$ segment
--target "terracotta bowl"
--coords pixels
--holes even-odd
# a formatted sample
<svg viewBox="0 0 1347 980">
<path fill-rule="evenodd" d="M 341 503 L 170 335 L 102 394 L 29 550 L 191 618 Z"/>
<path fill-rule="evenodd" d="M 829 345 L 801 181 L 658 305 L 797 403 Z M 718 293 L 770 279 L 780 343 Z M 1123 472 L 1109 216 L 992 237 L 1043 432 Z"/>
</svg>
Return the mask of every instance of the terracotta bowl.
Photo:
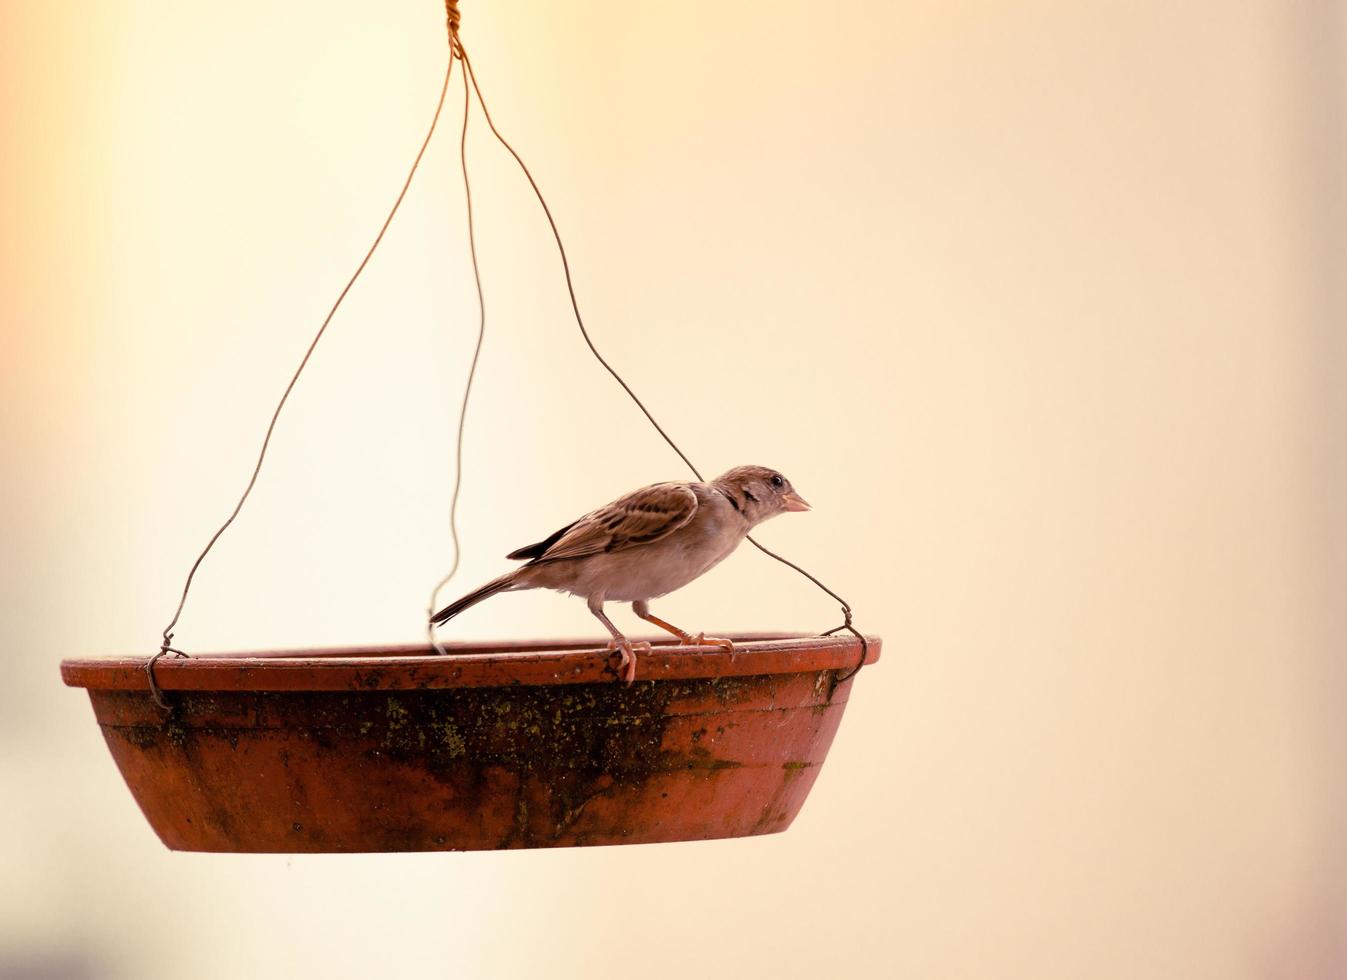
<svg viewBox="0 0 1347 980">
<path fill-rule="evenodd" d="M 235 852 L 339 852 L 464 850 L 661 842 L 770 834 L 787 829 L 809 793 L 845 710 L 853 680 L 843 678 L 857 665 L 863 648 L 855 637 L 736 637 L 736 651 L 658 645 L 639 661 L 639 680 L 629 687 L 616 681 L 614 655 L 592 642 L 453 645 L 445 658 L 416 646 L 161 659 L 155 675 L 171 706 L 166 712 L 155 704 L 148 689 L 144 658 L 63 661 L 64 683 L 87 688 L 104 737 L 135 799 L 164 844 L 175 850 Z M 868 663 L 879 658 L 879 638 L 868 638 Z"/>
</svg>

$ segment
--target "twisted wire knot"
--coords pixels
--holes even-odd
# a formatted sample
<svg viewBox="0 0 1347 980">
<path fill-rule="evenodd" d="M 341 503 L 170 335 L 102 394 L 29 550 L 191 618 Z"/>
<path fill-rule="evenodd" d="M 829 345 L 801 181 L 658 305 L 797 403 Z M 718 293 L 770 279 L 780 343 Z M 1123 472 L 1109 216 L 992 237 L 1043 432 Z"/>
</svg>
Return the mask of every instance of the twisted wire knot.
<svg viewBox="0 0 1347 980">
<path fill-rule="evenodd" d="M 461 15 L 458 9 L 458 5 L 457 0 L 445 0 L 447 23 L 448 31 L 451 37 L 456 36 L 461 20 Z"/>
<path fill-rule="evenodd" d="M 171 706 L 164 695 L 155 678 L 154 669 L 158 660 L 169 654 L 185 659 L 188 655 L 184 652 L 171 646 L 174 633 L 166 631 L 163 636 L 162 644 L 158 652 L 150 658 L 146 665 L 146 670 L 151 697 L 160 708 L 166 711 L 171 710 Z"/>
</svg>

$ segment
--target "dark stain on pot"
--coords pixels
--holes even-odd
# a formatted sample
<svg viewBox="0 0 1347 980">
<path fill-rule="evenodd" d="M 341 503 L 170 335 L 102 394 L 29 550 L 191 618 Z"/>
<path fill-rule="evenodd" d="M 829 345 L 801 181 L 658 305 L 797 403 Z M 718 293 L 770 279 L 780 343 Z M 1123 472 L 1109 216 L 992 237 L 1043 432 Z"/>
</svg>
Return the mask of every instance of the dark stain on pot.
<svg viewBox="0 0 1347 980">
<path fill-rule="evenodd" d="M 711 772 L 723 770 L 740 768 L 743 764 L 735 760 L 717 759 L 711 759 L 704 762 L 699 762 L 695 760 L 689 760 L 686 764 L 686 769 L 699 769 Z"/>
<path fill-rule="evenodd" d="M 150 726 L 121 726 L 117 730 L 120 736 L 137 748 L 143 750 L 151 748 L 159 743 L 161 736 L 161 730 Z"/>
<path fill-rule="evenodd" d="M 504 848 L 538 843 L 570 833 L 592 803 L 616 790 L 640 786 L 656 774 L 678 768 L 714 770 L 735 767 L 740 763 L 714 759 L 704 748 L 687 755 L 664 748 L 665 732 L 672 719 L 665 712 L 671 700 L 703 693 L 712 681 L 641 683 L 628 687 L 589 685 L 553 688 L 518 686 L 508 688 L 404 691 L 376 697 L 339 694 L 310 696 L 340 702 L 341 728 L 364 747 L 364 758 L 370 767 L 402 766 L 419 769 L 450 790 L 454 808 L 471 812 L 502 805 L 501 790 L 508 787 L 510 833 L 497 843 Z"/>
<path fill-rule="evenodd" d="M 160 731 L 161 738 L 169 744 L 180 748 L 185 744 L 188 737 L 188 730 L 183 723 L 182 718 L 183 710 L 180 705 L 172 708 L 166 717 Z"/>
<path fill-rule="evenodd" d="M 191 780 L 185 787 L 209 832 L 205 849 L 231 849 L 226 842 L 249 837 L 251 824 L 276 821 L 273 850 L 348 850 L 353 839 L 370 850 L 421 850 L 460 846 L 511 848 L 646 838 L 668 817 L 659 807 L 630 805 L 646 791 L 669 806 L 666 786 L 688 787 L 761 762 L 748 762 L 733 747 L 738 729 L 763 711 L 819 710 L 817 703 L 777 705 L 775 685 L 764 693 L 761 678 L 721 678 L 651 682 L 443 689 L 429 688 L 327 692 L 174 692 L 172 712 L 161 713 L 142 692 L 109 692 L 124 720 L 104 727 L 110 745 L 118 739 L 157 768 L 176 757 Z M 771 763 L 783 780 L 754 815 L 754 833 L 781 829 L 798 805 L 797 781 L 815 764 L 776 757 Z M 222 742 L 237 752 L 241 733 L 247 758 L 239 763 L 258 779 L 257 790 L 241 796 L 228 767 L 217 767 Z M 341 826 L 328 827 L 322 815 L 338 807 Z M 352 811 L 352 795 L 364 800 Z"/>
<path fill-rule="evenodd" d="M 711 682 L 712 688 L 722 705 L 728 706 L 734 701 L 743 699 L 746 695 L 751 693 L 753 686 L 749 678 L 739 677 L 716 677 Z"/>
</svg>

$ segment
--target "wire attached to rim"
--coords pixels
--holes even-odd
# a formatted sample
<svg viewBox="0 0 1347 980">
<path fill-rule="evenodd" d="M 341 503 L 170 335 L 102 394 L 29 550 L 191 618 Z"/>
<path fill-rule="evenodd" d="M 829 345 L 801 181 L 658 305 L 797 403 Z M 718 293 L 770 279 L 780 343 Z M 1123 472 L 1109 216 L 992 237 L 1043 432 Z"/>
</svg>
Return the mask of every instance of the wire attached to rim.
<svg viewBox="0 0 1347 980">
<path fill-rule="evenodd" d="M 454 39 L 457 44 L 457 53 L 466 68 L 466 81 L 470 81 L 487 124 L 494 136 L 515 160 L 532 188 L 549 224 L 559 252 L 573 314 L 583 338 L 592 354 L 628 395 L 663 439 L 700 481 L 705 479 L 701 472 L 661 425 L 627 382 L 597 349 L 585 325 L 579 306 L 569 261 L 556 220 L 537 182 L 523 159 L 495 125 L 484 99 L 469 56 L 458 39 L 455 27 Z M 821 635 L 827 636 L 845 630 L 853 634 L 861 643 L 861 654 L 857 665 L 835 679 L 835 684 L 850 679 L 864 666 L 869 652 L 868 638 L 853 626 L 853 614 L 849 603 L 815 576 L 798 565 L 767 548 L 750 535 L 747 539 L 761 552 L 798 572 L 840 604 L 844 622 Z M 447 0 L 447 4 L 453 4 L 456 13 L 456 0 Z"/>
<path fill-rule="evenodd" d="M 145 665 L 150 687 L 157 704 L 166 709 L 168 705 L 155 679 L 154 668 L 160 659 L 169 654 L 187 658 L 186 653 L 171 646 L 174 629 L 181 616 L 197 571 L 218 540 L 238 516 L 256 485 L 281 413 L 298 381 L 338 310 L 373 256 L 401 206 L 437 126 L 445 102 L 454 61 L 451 55 L 431 122 L 397 197 L 364 256 L 338 295 L 309 345 L 279 400 L 269 422 L 256 462 L 246 486 L 233 510 L 211 537 L 190 568 L 175 612 L 163 631 L 160 649 Z"/>
<path fill-rule="evenodd" d="M 164 656 L 189 657 L 187 653 L 172 646 L 175 628 L 183 612 L 195 575 L 218 540 L 237 518 L 256 485 L 281 414 L 300 377 L 342 303 L 371 260 L 401 206 L 433 136 L 443 109 L 456 59 L 464 65 L 464 112 L 460 141 L 460 160 L 467 204 L 468 235 L 479 309 L 479 330 L 459 413 L 455 474 L 450 510 L 450 528 L 454 546 L 454 564 L 432 591 L 430 609 L 433 613 L 437 595 L 458 570 L 461 555 L 456 519 L 461 480 L 463 440 L 467 410 L 485 333 L 485 308 L 475 237 L 474 217 L 466 151 L 470 101 L 469 83 L 492 134 L 515 160 L 531 186 L 548 221 L 557 246 L 576 323 L 590 352 L 628 395 L 667 444 L 700 480 L 705 480 L 701 472 L 657 420 L 618 371 L 602 356 L 589 334 L 580 311 L 569 261 L 557 223 L 541 190 L 524 160 L 497 128 L 489 112 L 469 58 L 458 34 L 461 18 L 456 0 L 445 0 L 450 56 L 432 119 L 395 201 L 365 254 L 332 305 L 282 393 L 269 422 L 251 475 L 236 505 L 190 566 L 177 607 L 162 633 L 160 648 L 147 662 L 145 669 L 152 698 L 161 709 L 171 708 L 155 676 L 155 666 Z M 807 570 L 769 549 L 749 535 L 748 540 L 763 553 L 798 572 L 840 604 L 845 622 L 821 635 L 828 636 L 846 629 L 861 642 L 861 656 L 856 666 L 834 678 L 834 685 L 855 676 L 866 662 L 869 650 L 868 639 L 853 626 L 851 605 Z M 430 642 L 441 653 L 445 652 L 430 629 Z"/>
</svg>

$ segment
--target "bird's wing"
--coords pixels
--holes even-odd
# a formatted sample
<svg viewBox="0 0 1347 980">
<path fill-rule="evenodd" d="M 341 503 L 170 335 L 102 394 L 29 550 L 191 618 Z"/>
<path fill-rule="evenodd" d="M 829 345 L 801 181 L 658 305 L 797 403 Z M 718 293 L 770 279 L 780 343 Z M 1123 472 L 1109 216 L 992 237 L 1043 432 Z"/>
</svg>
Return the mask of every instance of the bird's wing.
<svg viewBox="0 0 1347 980">
<path fill-rule="evenodd" d="M 637 490 L 583 517 L 570 527 L 535 560 L 540 562 L 583 557 L 600 553 L 609 553 L 659 540 L 685 526 L 692 518 L 698 506 L 696 494 L 688 485 L 679 483 L 664 483 Z"/>
<path fill-rule="evenodd" d="M 507 560 L 536 560 L 540 558 L 569 531 L 574 527 L 576 521 L 560 529 L 545 539 L 537 543 L 517 549 L 506 556 Z"/>
</svg>

